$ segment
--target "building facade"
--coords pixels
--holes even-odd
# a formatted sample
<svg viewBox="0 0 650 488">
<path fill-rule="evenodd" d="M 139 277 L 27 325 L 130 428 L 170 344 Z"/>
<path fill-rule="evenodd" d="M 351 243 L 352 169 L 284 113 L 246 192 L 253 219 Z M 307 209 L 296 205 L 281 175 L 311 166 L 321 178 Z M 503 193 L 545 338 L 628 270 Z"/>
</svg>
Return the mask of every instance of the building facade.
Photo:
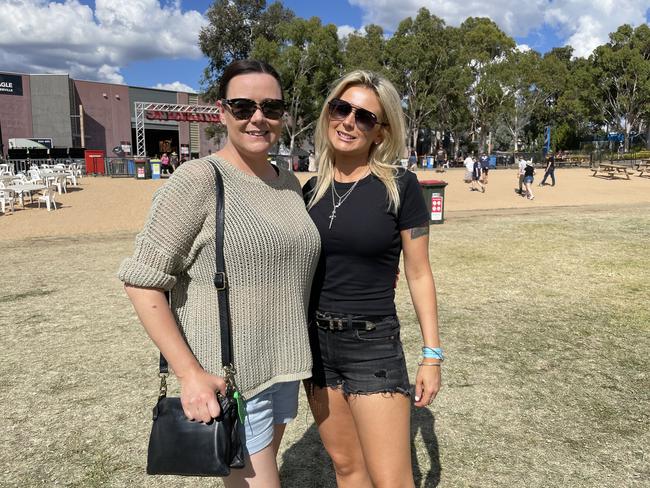
<svg viewBox="0 0 650 488">
<path fill-rule="evenodd" d="M 67 74 L 25 74 L 0 72 L 0 151 L 6 156 L 9 139 L 52 139 L 52 147 L 78 147 L 105 151 L 106 157 L 117 156 L 122 151 L 131 156 L 136 153 L 135 114 L 135 102 L 161 102 L 173 104 L 203 105 L 198 94 L 71 79 Z M 206 122 L 179 120 L 162 120 L 147 112 L 144 126 L 147 156 L 154 157 L 165 152 L 174 152 L 187 159 L 206 155 L 217 150 L 217 145 L 205 134 Z"/>
</svg>

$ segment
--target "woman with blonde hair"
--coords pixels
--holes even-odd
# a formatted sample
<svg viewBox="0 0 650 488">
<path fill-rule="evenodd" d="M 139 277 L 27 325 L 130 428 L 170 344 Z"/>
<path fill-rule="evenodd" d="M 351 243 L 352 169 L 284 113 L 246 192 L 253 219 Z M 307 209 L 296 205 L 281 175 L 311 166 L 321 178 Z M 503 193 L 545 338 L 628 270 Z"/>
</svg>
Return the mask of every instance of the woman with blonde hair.
<svg viewBox="0 0 650 488">
<path fill-rule="evenodd" d="M 400 97 L 389 80 L 368 71 L 354 71 L 341 79 L 326 99 L 315 131 L 319 173 L 303 187 L 309 213 L 319 231 L 321 239 L 321 256 L 314 280 L 310 308 L 310 340 L 314 362 L 313 376 L 307 386 L 310 405 L 325 447 L 334 462 L 338 487 L 413 487 L 410 449 L 410 401 L 412 394 L 415 407 L 424 407 L 431 403 L 440 388 L 440 365 L 443 359 L 438 332 L 436 294 L 428 256 L 429 215 L 415 174 L 399 167 L 397 163 L 404 150 L 405 126 Z M 419 363 L 412 392 L 400 338 L 400 327 L 394 303 L 394 285 L 402 249 L 406 278 L 423 337 L 423 357 Z"/>
</svg>

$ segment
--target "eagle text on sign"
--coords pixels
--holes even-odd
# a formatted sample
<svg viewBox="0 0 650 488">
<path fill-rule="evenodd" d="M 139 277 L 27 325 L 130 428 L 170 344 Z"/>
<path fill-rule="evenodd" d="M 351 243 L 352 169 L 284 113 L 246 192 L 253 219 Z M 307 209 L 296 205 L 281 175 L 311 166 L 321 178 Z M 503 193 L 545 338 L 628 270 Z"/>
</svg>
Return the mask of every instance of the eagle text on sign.
<svg viewBox="0 0 650 488">
<path fill-rule="evenodd" d="M 4 74 L 0 74 L 0 95 L 11 95 L 22 96 L 23 94 L 22 76 Z"/>
</svg>

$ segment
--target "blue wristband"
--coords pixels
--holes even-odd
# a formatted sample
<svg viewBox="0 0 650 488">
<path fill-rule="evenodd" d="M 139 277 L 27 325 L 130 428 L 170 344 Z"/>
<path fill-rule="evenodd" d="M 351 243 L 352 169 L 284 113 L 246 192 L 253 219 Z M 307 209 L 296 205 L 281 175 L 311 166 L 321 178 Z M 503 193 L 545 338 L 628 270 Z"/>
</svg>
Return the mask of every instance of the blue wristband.
<svg viewBox="0 0 650 488">
<path fill-rule="evenodd" d="M 426 347 L 426 346 L 422 348 L 422 352 L 423 358 L 430 359 L 439 359 L 440 361 L 444 361 L 444 357 L 443 352 L 441 348 L 434 348 Z"/>
</svg>

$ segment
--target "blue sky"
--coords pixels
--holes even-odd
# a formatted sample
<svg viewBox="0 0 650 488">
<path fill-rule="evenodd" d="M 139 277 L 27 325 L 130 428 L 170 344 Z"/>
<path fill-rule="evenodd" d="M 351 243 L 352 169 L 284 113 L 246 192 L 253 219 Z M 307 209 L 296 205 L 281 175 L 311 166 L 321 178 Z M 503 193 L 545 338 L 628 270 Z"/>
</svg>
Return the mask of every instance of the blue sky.
<svg viewBox="0 0 650 488">
<path fill-rule="evenodd" d="M 0 70 L 27 73 L 68 73 L 75 78 L 150 87 L 156 86 L 176 89 L 199 90 L 202 73 L 207 63 L 197 45 L 198 32 L 206 22 L 204 14 L 213 1 L 207 0 L 0 0 Z M 284 0 L 283 4 L 302 18 L 319 17 L 323 23 L 334 23 L 342 35 L 371 23 L 381 25 L 390 34 L 402 19 L 416 14 L 419 8 L 426 7 L 449 25 L 459 25 L 469 16 L 488 16 L 519 43 L 543 53 L 556 46 L 572 45 L 576 56 L 588 56 L 595 47 L 607 41 L 608 34 L 624 23 L 635 25 L 649 22 L 650 0 L 460 0 L 330 0 L 318 1 Z"/>
</svg>

